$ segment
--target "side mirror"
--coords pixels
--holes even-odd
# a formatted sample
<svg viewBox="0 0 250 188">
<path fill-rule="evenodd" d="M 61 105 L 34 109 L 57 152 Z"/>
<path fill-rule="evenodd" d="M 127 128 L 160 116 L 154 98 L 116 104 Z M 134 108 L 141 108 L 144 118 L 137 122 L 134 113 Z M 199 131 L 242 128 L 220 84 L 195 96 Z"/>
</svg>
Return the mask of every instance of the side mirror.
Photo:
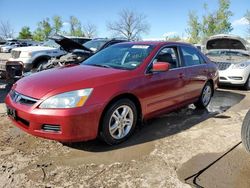
<svg viewBox="0 0 250 188">
<path fill-rule="evenodd" d="M 170 68 L 170 64 L 166 62 L 155 62 L 153 65 L 152 72 L 165 72 L 169 70 Z"/>
</svg>

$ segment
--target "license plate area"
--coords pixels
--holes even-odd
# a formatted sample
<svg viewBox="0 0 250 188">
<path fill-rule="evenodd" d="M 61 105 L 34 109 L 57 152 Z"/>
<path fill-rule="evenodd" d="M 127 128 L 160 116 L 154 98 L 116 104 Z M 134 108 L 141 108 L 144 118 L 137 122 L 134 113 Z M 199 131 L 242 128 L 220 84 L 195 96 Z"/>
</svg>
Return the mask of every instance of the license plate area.
<svg viewBox="0 0 250 188">
<path fill-rule="evenodd" d="M 10 107 L 7 107 L 7 115 L 11 118 L 15 120 L 17 119 L 17 114 L 16 110 Z"/>
</svg>

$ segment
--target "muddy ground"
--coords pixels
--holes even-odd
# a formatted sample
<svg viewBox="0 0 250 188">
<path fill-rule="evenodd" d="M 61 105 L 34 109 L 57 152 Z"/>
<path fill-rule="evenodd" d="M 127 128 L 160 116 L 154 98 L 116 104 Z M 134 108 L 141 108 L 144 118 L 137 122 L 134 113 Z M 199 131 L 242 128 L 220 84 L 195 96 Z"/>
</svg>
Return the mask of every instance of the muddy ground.
<svg viewBox="0 0 250 188">
<path fill-rule="evenodd" d="M 189 187 L 195 184 L 204 187 L 250 187 L 250 154 L 246 153 L 241 144 L 220 160 L 197 177 L 189 179 L 185 182 L 184 180 L 201 170 L 235 145 L 240 142 L 240 131 L 243 118 L 250 107 L 250 92 L 233 89 L 218 89 L 210 105 L 207 110 L 196 110 L 192 105 L 181 110 L 155 118 L 137 129 L 134 135 L 126 142 L 117 146 L 108 146 L 97 140 L 69 145 L 64 145 L 60 143 L 31 136 L 21 131 L 12 124 L 6 116 L 3 100 L 7 92 L 0 83 L 0 187 L 106 187 Z"/>
</svg>

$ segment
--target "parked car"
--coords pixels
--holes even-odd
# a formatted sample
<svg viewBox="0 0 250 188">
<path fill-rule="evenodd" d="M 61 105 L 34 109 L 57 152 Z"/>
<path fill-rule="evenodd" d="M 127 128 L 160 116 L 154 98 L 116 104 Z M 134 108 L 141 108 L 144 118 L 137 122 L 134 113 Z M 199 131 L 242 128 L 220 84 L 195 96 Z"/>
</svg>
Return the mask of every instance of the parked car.
<svg viewBox="0 0 250 188">
<path fill-rule="evenodd" d="M 21 46 L 21 44 L 17 42 L 7 42 L 7 43 L 1 46 L 0 51 L 1 52 L 7 53 L 11 52 L 12 49 L 17 47 Z"/>
<path fill-rule="evenodd" d="M 45 42 L 40 46 L 33 46 L 18 48 L 14 49 L 11 54 L 12 58 L 8 60 L 11 62 L 21 63 L 24 67 L 24 71 L 29 71 L 33 69 L 35 69 L 40 65 L 44 63 L 48 62 L 49 59 L 53 57 L 59 57 L 67 53 L 67 52 L 60 47 L 54 40 L 49 40 Z M 71 38 L 72 40 L 76 39 L 76 40 L 80 37 L 74 37 L 76 38 Z M 86 38 L 85 41 L 91 40 Z"/>
<path fill-rule="evenodd" d="M 108 144 L 117 144 L 126 140 L 133 132 L 139 121 L 151 118 L 161 113 L 168 112 L 187 105 L 194 102 L 197 107 L 204 108 L 208 105 L 217 86 L 218 76 L 217 66 L 212 62 L 197 49 L 189 44 L 169 42 L 126 42 L 113 45 L 100 51 L 89 58 L 79 65 L 73 65 L 61 68 L 43 71 L 21 79 L 16 82 L 7 96 L 5 100 L 8 114 L 13 123 L 23 130 L 33 135 L 63 142 L 69 142 L 84 141 L 94 139 L 99 136 Z"/>
<path fill-rule="evenodd" d="M 11 51 L 11 58 L 3 65 L 4 69 L 0 69 L 0 71 L 5 72 L 7 72 L 8 78 L 15 79 L 22 77 L 24 72 L 30 72 L 28 71 L 36 72 L 38 68 L 45 64 L 52 58 L 58 58 L 66 54 L 67 52 L 67 48 L 64 48 L 59 45 L 52 39 L 51 39 L 47 41 L 38 46 L 30 46 L 26 47 L 16 48 Z M 64 38 L 69 40 L 70 41 L 78 41 L 74 43 L 81 47 L 83 45 L 78 43 L 79 42 L 83 43 L 85 40 L 85 42 L 90 40 L 90 39 L 82 37 L 70 37 L 68 38 Z M 29 45 L 27 41 L 26 43 L 28 45 Z"/>
<path fill-rule="evenodd" d="M 220 85 L 225 84 L 243 86 L 248 90 L 250 89 L 250 76 L 249 78 L 250 72 L 250 52 L 246 41 L 238 36 L 230 35 L 215 35 L 208 39 L 206 43 L 206 55 L 214 62 L 218 65 L 219 73 L 219 81 Z"/>
<path fill-rule="evenodd" d="M 70 64 L 76 64 L 80 63 L 93 55 L 101 50 L 106 48 L 112 45 L 123 42 L 127 42 L 127 40 L 121 39 L 111 38 L 113 39 L 104 38 L 100 38 L 91 40 L 87 42 L 82 45 L 80 45 L 74 41 L 71 40 L 62 36 L 56 36 L 51 38 L 52 39 L 64 49 L 64 50 L 68 52 L 68 54 L 64 55 L 59 58 L 53 58 L 46 63 L 38 67 L 37 71 L 47 70 L 48 69 L 63 66 Z M 27 74 L 30 75 L 30 73 Z"/>
</svg>

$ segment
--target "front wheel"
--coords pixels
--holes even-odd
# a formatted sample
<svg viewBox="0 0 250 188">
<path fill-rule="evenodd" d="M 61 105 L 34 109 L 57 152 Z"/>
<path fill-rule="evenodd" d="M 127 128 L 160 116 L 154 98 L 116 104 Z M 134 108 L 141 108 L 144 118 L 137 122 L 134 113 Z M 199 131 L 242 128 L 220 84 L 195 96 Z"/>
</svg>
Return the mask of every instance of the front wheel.
<svg viewBox="0 0 250 188">
<path fill-rule="evenodd" d="M 198 101 L 195 104 L 196 107 L 201 108 L 206 108 L 210 102 L 212 97 L 213 91 L 212 86 L 210 82 L 207 82 L 203 89 Z"/>
<path fill-rule="evenodd" d="M 101 125 L 100 135 L 103 141 L 104 140 L 107 144 L 111 145 L 118 144 L 126 140 L 133 132 L 137 122 L 137 116 L 138 118 L 136 107 L 134 103 L 131 100 L 127 99 L 121 99 L 112 104 L 107 110 L 104 115 Z"/>
</svg>

